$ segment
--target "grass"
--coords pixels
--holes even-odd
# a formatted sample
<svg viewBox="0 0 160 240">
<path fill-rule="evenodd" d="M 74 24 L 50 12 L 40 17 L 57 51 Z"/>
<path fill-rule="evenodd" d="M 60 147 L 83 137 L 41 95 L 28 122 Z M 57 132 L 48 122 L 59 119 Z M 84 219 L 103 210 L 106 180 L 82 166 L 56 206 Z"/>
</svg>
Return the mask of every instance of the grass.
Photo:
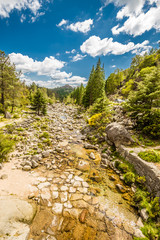
<svg viewBox="0 0 160 240">
<path fill-rule="evenodd" d="M 0 133 L 0 162 L 2 162 L 7 159 L 7 156 L 10 151 L 11 153 L 11 149 L 12 150 L 15 143 L 15 141 L 11 139 L 12 138 L 8 135 L 4 135 L 3 133 Z"/>
<path fill-rule="evenodd" d="M 143 152 L 139 152 L 138 156 L 142 158 L 144 160 L 148 162 L 160 162 L 160 153 L 158 151 L 154 150 L 147 150 Z"/>
</svg>

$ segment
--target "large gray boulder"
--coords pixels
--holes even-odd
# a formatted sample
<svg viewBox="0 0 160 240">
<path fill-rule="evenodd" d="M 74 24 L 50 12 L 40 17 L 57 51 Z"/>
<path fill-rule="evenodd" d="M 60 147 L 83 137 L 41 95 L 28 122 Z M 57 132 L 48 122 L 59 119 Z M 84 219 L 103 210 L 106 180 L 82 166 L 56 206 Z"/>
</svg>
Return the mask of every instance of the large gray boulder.
<svg viewBox="0 0 160 240">
<path fill-rule="evenodd" d="M 124 126 L 116 122 L 114 122 L 107 125 L 106 130 L 106 135 L 107 133 L 106 140 L 108 140 L 117 147 L 121 145 L 129 145 L 134 142 L 134 141 L 127 130 L 126 130 Z"/>
</svg>

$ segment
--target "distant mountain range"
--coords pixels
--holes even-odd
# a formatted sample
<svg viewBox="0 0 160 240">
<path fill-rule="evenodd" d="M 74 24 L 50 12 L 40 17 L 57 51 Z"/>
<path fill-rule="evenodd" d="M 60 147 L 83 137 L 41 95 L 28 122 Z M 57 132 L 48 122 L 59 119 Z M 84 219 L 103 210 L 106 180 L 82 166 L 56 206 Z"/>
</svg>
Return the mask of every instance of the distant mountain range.
<svg viewBox="0 0 160 240">
<path fill-rule="evenodd" d="M 52 89 L 47 89 L 48 95 L 52 95 L 52 93 L 55 93 L 56 99 L 59 99 L 60 101 L 64 101 L 62 100 L 72 92 L 74 88 L 71 86 L 67 84 L 66 85 Z"/>
</svg>

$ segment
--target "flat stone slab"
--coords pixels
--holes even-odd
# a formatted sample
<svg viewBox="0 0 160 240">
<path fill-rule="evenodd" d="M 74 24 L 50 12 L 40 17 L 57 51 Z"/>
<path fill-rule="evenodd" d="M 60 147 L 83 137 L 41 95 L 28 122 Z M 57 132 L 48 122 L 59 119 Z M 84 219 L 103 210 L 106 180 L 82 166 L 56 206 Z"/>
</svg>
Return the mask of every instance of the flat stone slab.
<svg viewBox="0 0 160 240">
<path fill-rule="evenodd" d="M 35 214 L 36 209 L 31 204 L 26 201 L 15 198 L 11 196 L 4 196 L 0 197 L 0 239 L 4 239 L 11 240 L 16 238 L 13 237 L 15 236 L 19 236 L 15 240 L 26 240 L 29 233 L 29 227 L 27 223 L 31 222 Z"/>
</svg>

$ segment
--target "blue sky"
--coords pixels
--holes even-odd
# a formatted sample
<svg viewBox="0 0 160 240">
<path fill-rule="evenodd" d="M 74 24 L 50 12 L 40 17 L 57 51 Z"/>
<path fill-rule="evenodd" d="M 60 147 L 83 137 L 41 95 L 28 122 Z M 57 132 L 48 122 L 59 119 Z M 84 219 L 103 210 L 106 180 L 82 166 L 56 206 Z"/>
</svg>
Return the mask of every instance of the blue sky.
<svg viewBox="0 0 160 240">
<path fill-rule="evenodd" d="M 151 47 L 158 47 L 158 42 L 160 39 L 160 0 L 91 0 L 30 0 L 0 0 L 0 28 L 1 32 L 0 43 L 0 49 L 9 54 L 12 62 L 15 63 L 17 69 L 22 71 L 21 79 L 26 81 L 27 85 L 34 81 L 41 86 L 49 87 L 50 88 L 67 84 L 76 86 L 82 83 L 86 84 L 93 64 L 95 65 L 99 57 L 104 64 L 105 68 L 106 77 L 117 68 L 124 69 L 129 67 L 132 58 L 137 54 L 143 54 L 151 49 Z"/>
</svg>

